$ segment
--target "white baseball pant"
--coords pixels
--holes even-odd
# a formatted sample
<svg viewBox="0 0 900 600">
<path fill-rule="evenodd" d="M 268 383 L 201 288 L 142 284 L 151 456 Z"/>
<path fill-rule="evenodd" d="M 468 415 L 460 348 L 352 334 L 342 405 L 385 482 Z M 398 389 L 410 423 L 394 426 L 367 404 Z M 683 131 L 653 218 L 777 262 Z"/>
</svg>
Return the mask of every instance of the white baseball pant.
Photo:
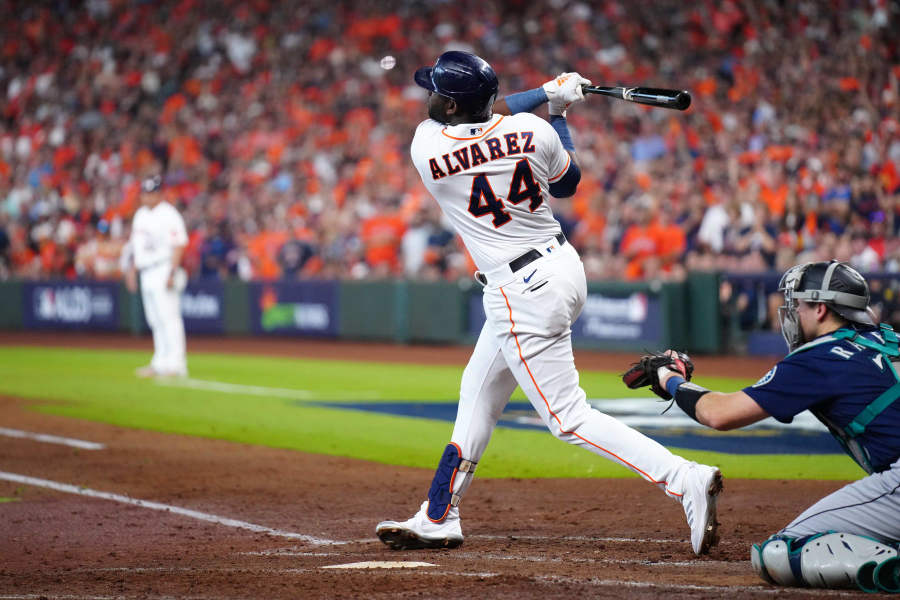
<svg viewBox="0 0 900 600">
<path fill-rule="evenodd" d="M 154 352 L 150 365 L 157 373 L 173 375 L 187 375 L 185 332 L 181 311 L 181 296 L 186 281 L 182 270 L 176 278 L 176 285 L 171 289 L 166 286 L 171 268 L 167 263 L 140 270 L 141 292 L 145 316 L 153 334 Z"/>
<path fill-rule="evenodd" d="M 507 264 L 486 274 L 476 274 L 476 279 L 486 278 L 483 301 L 487 318 L 462 378 L 458 411 L 451 441 L 460 447 L 463 458 L 477 462 L 481 458 L 499 418 L 517 384 L 521 387 L 531 403 L 553 435 L 562 441 L 582 447 L 626 467 L 662 489 L 671 497 L 679 499 L 683 492 L 683 476 L 690 462 L 672 453 L 659 443 L 589 405 L 575 366 L 571 340 L 571 326 L 582 310 L 587 293 L 584 269 L 576 250 L 568 243 L 561 245 L 552 238 L 537 249 L 542 256 L 513 273 Z"/>
</svg>

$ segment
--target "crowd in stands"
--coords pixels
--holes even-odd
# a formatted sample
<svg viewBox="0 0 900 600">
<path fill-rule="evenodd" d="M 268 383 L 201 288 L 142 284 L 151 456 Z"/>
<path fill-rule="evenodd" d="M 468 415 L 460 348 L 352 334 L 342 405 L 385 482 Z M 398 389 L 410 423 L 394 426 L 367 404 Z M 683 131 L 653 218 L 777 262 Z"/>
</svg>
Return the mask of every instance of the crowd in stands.
<svg viewBox="0 0 900 600">
<path fill-rule="evenodd" d="M 472 262 L 424 189 L 409 159 L 409 142 L 424 113 L 425 92 L 412 82 L 412 72 L 450 48 L 471 50 L 490 60 L 501 80 L 501 95 L 538 86 L 558 72 L 577 70 L 598 84 L 626 84 L 689 89 L 694 103 L 684 114 L 593 96 L 568 111 L 583 176 L 576 196 L 550 202 L 569 240 L 581 251 L 590 279 L 678 279 L 691 270 L 780 271 L 800 260 L 842 259 L 865 271 L 900 271 L 900 8 L 889 0 L 638 2 L 427 0 L 378 2 L 319 0 L 89 0 L 69 3 L 0 0 L 0 42 L 0 278 L 119 278 L 118 256 L 137 205 L 140 179 L 157 163 L 165 166 L 165 192 L 182 211 L 191 234 L 185 260 L 192 277 L 280 278 L 345 278 L 406 277 L 449 280 L 471 276 Z"/>
</svg>

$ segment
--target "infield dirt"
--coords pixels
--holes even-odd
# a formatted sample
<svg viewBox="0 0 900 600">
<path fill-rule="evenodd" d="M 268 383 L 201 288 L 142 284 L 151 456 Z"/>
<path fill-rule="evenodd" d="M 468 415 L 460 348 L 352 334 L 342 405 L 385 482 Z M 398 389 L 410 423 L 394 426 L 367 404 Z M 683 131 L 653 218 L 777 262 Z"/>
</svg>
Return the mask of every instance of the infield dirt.
<svg viewBox="0 0 900 600">
<path fill-rule="evenodd" d="M 133 430 L 32 412 L 20 399 L 0 398 L 0 422 L 6 428 L 45 433 L 102 443 L 106 449 L 92 451 L 0 435 L 0 470 L 160 503 L 319 538 L 318 544 L 260 533 L 122 503 L 0 480 L 0 520 L 0 598 L 517 598 L 769 598 L 777 591 L 755 578 L 748 561 L 750 543 L 764 539 L 814 500 L 839 487 L 842 482 L 728 480 L 719 504 L 722 543 L 701 559 L 690 551 L 689 532 L 680 506 L 640 478 L 605 479 L 476 480 L 462 506 L 465 543 L 458 550 L 393 552 L 374 538 L 374 524 L 383 519 L 404 519 L 414 514 L 430 482 L 432 471 L 183 436 Z M 425 561 L 436 566 L 411 569 L 332 570 L 323 567 L 358 561 Z M 372 356 L 373 345 L 333 344 L 343 358 Z M 782 589 L 780 597 L 839 597 L 846 593 Z M 322 359 L 325 345 L 290 341 L 290 354 L 313 352 Z M 466 360 L 466 349 L 433 349 L 434 355 L 447 361 Z M 116 342 L 122 347 L 147 347 L 147 339 L 115 337 L 100 343 Z M 579 367 L 604 368 L 588 361 L 622 360 L 614 355 L 595 358 L 580 354 Z M 89 337 L 65 336 L 52 343 L 88 344 Z M 39 338 L 12 340 L 5 334 L 0 343 L 42 343 Z M 250 342 L 238 351 L 261 353 L 262 347 Z M 716 374 L 739 375 L 756 365 Z M 376 358 L 388 360 L 382 346 Z M 420 361 L 428 352 L 414 350 Z M 193 339 L 192 350 L 204 349 Z M 214 350 L 225 351 L 219 339 Z"/>
</svg>

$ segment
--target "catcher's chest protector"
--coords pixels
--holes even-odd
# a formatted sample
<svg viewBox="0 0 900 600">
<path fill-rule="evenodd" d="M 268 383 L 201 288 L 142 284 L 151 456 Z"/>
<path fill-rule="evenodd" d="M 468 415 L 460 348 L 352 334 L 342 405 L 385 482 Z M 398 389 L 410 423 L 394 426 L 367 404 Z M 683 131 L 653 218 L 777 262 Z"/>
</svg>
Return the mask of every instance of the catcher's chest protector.
<svg viewBox="0 0 900 600">
<path fill-rule="evenodd" d="M 829 430 L 848 454 L 869 474 L 874 472 L 868 453 L 857 438 L 865 432 L 868 425 L 880 414 L 900 397 L 900 378 L 892 361 L 897 360 L 900 355 L 898 348 L 898 337 L 890 325 L 882 323 L 878 332 L 873 334 L 874 340 L 863 336 L 857 331 L 842 328 L 830 335 L 810 342 L 791 352 L 788 356 L 803 352 L 819 345 L 839 340 L 845 340 L 860 350 L 867 349 L 877 351 L 875 363 L 890 370 L 894 377 L 895 383 L 860 411 L 847 426 L 841 427 L 819 410 L 810 410 Z"/>
</svg>

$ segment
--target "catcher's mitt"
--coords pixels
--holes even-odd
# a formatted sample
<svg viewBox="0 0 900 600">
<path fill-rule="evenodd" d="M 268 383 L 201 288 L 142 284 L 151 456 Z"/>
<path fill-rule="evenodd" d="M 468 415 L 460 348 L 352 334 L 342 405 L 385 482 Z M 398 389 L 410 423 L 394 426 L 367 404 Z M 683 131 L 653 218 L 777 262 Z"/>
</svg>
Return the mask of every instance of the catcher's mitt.
<svg viewBox="0 0 900 600">
<path fill-rule="evenodd" d="M 641 388 L 649 385 L 654 393 L 666 400 L 673 398 L 660 383 L 658 372 L 659 367 L 666 367 L 681 376 L 689 382 L 694 369 L 694 365 L 688 355 L 682 352 L 674 352 L 666 353 L 660 352 L 643 355 L 622 377 L 624 383 L 631 389 Z"/>
</svg>

